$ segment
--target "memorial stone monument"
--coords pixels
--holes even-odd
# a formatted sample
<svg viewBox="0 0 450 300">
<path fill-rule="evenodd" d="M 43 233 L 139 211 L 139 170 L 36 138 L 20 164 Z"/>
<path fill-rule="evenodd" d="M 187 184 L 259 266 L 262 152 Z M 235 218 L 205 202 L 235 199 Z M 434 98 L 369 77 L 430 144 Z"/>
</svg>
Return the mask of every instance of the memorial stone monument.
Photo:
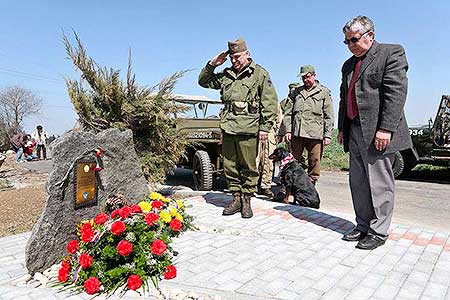
<svg viewBox="0 0 450 300">
<path fill-rule="evenodd" d="M 52 143 L 53 167 L 46 185 L 46 204 L 42 215 L 34 227 L 26 248 L 26 264 L 28 271 L 32 274 L 43 271 L 58 261 L 66 252 L 67 242 L 75 237 L 76 224 L 83 220 L 93 218 L 104 208 L 105 202 L 109 197 L 119 194 L 136 204 L 149 194 L 149 189 L 141 168 L 138 157 L 134 149 L 133 139 L 131 130 L 108 129 L 97 134 L 74 130 L 66 133 Z"/>
</svg>

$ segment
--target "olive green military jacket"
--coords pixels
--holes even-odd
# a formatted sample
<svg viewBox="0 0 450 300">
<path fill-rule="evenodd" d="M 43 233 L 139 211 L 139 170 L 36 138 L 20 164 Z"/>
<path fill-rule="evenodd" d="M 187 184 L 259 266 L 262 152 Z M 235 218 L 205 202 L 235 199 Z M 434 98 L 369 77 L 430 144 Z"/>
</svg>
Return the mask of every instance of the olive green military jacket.
<svg viewBox="0 0 450 300">
<path fill-rule="evenodd" d="M 268 72 L 260 66 L 251 61 L 249 65 L 237 75 L 232 68 L 225 68 L 222 72 L 214 73 L 215 67 L 208 63 L 200 73 L 198 83 L 203 87 L 221 90 L 221 99 L 224 104 L 224 108 L 221 117 L 220 128 L 229 134 L 242 135 L 257 135 L 259 131 L 270 132 L 276 122 L 277 106 L 278 101 L 275 89 L 270 79 Z"/>
<path fill-rule="evenodd" d="M 295 136 L 314 139 L 323 139 L 324 137 L 331 138 L 334 122 L 332 100 L 330 90 L 326 87 L 322 85 L 317 80 L 317 84 L 311 91 L 307 91 L 304 85 L 297 84 L 294 86 L 290 84 L 290 91 L 288 96 L 292 101 L 291 109 L 286 110 L 284 119 L 283 121 L 286 127 L 286 132 Z"/>
</svg>

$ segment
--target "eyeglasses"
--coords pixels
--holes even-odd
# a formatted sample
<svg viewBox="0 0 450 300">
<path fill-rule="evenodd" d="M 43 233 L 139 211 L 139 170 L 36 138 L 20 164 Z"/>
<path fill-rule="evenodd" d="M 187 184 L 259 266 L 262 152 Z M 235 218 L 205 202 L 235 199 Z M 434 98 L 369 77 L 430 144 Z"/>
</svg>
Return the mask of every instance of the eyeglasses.
<svg viewBox="0 0 450 300">
<path fill-rule="evenodd" d="M 343 43 L 347 45 L 351 43 L 357 43 L 363 36 L 371 31 L 372 30 L 369 30 L 365 32 L 358 38 L 357 37 L 353 37 L 349 39 L 344 39 Z"/>
</svg>

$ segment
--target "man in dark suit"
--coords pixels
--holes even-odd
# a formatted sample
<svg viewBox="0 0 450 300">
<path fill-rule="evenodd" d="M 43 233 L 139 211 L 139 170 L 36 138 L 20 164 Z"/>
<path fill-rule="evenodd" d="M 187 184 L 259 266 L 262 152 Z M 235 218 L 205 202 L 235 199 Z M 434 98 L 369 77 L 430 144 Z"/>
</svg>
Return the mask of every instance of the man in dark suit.
<svg viewBox="0 0 450 300">
<path fill-rule="evenodd" d="M 342 69 L 338 126 L 339 131 L 338 142 L 344 145 L 344 151 L 349 152 L 350 162 L 349 182 L 357 224 L 354 229 L 343 236 L 343 240 L 350 241 L 358 241 L 357 248 L 372 250 L 384 244 L 388 236 L 388 230 L 393 215 L 395 183 L 392 168 L 394 152 L 412 147 L 412 143 L 403 110 L 407 93 L 407 78 L 406 74 L 408 67 L 404 49 L 399 45 L 377 43 L 374 39 L 374 24 L 367 16 L 359 16 L 347 22 L 343 29 L 345 37 L 344 42 L 348 47 L 353 56 L 344 63 Z"/>
</svg>

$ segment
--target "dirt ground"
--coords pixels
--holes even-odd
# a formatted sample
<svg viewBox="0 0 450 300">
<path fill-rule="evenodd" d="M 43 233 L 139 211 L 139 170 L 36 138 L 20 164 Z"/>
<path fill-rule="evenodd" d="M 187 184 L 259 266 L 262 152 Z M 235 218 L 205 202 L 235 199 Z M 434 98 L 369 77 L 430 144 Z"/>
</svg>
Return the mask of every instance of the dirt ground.
<svg viewBox="0 0 450 300">
<path fill-rule="evenodd" d="M 25 232 L 31 230 L 33 226 L 42 213 L 45 203 L 44 185 L 48 177 L 48 173 L 39 173 L 28 170 L 22 167 L 14 161 L 14 155 L 8 155 L 6 160 L 0 168 L 0 233 L 0 237 Z"/>
</svg>

